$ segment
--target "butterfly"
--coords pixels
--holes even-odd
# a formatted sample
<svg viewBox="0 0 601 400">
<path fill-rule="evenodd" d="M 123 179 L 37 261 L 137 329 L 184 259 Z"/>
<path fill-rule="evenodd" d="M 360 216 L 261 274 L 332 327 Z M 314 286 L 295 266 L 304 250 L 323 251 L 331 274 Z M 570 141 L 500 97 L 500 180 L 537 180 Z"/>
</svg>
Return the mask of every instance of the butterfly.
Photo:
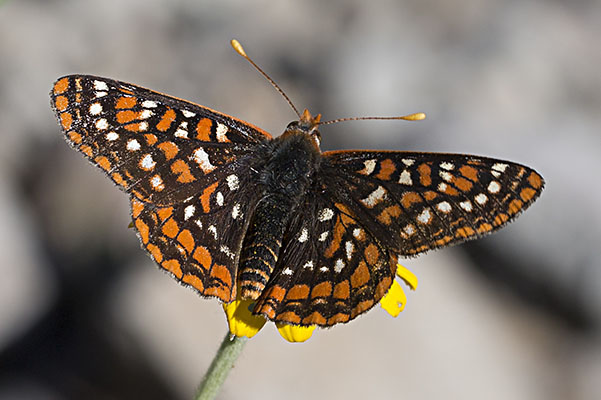
<svg viewBox="0 0 601 400">
<path fill-rule="evenodd" d="M 253 313 L 277 322 L 306 326 L 310 325 L 327 326 L 348 322 L 376 305 L 393 283 L 398 257 L 414 256 L 427 251 L 477 238 L 502 227 L 524 210 L 540 195 L 545 181 L 535 170 L 516 163 L 471 155 L 367 150 L 320 151 L 320 115 L 313 116 L 306 110 L 276 138 L 255 126 L 214 110 L 121 81 L 86 75 L 69 75 L 56 80 L 51 93 L 51 104 L 68 143 L 108 175 L 113 182 L 130 196 L 132 219 L 143 247 L 157 264 L 179 282 L 203 295 L 228 303 L 238 298 L 255 300 Z"/>
</svg>

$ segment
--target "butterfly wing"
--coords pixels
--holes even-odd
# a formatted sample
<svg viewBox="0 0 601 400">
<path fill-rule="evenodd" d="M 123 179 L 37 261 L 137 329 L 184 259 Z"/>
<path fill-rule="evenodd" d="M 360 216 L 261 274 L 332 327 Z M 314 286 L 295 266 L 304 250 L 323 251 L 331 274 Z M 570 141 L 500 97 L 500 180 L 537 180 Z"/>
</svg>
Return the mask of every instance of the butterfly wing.
<svg viewBox="0 0 601 400">
<path fill-rule="evenodd" d="M 328 193 L 326 183 L 320 183 L 312 192 L 308 193 L 300 207 L 296 211 L 284 238 L 283 250 L 273 274 L 253 311 L 275 321 L 301 325 L 313 325 L 328 326 L 349 321 L 374 306 L 390 288 L 396 269 L 396 255 L 382 244 L 372 233 L 366 230 L 362 220 L 344 204 Z"/>
<path fill-rule="evenodd" d="M 308 194 L 289 227 L 281 258 L 254 311 L 272 320 L 294 324 L 328 326 L 351 320 L 376 304 L 388 290 L 394 278 L 398 255 L 411 256 L 432 249 L 457 243 L 480 236 L 501 227 L 530 205 L 540 193 L 544 184 L 542 177 L 530 168 L 510 162 L 480 157 L 449 154 L 363 151 L 325 152 L 315 188 Z"/>
<path fill-rule="evenodd" d="M 123 190 L 130 194 L 134 223 L 143 246 L 157 263 L 182 283 L 193 287 L 203 296 L 213 296 L 227 302 L 234 299 L 237 258 L 248 223 L 246 217 L 256 201 L 256 195 L 250 192 L 252 176 L 245 173 L 253 164 L 251 155 L 259 154 L 265 142 L 271 139 L 269 134 L 251 125 L 204 107 L 133 85 L 104 78 L 73 74 L 57 80 L 51 93 L 51 103 L 68 143 L 101 169 Z"/>
<path fill-rule="evenodd" d="M 334 186 L 341 189 L 335 195 L 348 204 L 353 212 L 363 216 L 367 229 L 388 247 L 403 256 L 411 256 L 436 248 L 458 243 L 484 235 L 502 227 L 524 210 L 540 195 L 545 182 L 537 172 L 525 166 L 507 161 L 468 155 L 432 153 L 359 151 L 335 151 L 324 153 L 323 174 L 336 182 Z"/>
<path fill-rule="evenodd" d="M 56 82 L 51 93 L 51 104 L 69 144 L 82 153 L 94 164 L 103 170 L 121 188 L 141 200 L 160 205 L 170 205 L 186 199 L 208 185 L 227 175 L 239 164 L 238 160 L 252 153 L 257 146 L 271 138 L 269 134 L 251 125 L 204 107 L 130 84 L 93 76 L 73 75 L 61 78 Z"/>
</svg>

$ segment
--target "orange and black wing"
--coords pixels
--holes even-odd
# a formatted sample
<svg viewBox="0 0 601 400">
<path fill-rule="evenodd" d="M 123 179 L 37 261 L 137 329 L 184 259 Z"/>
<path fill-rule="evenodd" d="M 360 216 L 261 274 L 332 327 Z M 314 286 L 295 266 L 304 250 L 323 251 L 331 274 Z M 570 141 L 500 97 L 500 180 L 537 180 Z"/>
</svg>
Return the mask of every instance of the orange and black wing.
<svg viewBox="0 0 601 400">
<path fill-rule="evenodd" d="M 51 104 L 68 143 L 101 169 L 123 190 L 130 194 L 134 222 L 143 246 L 157 263 L 181 282 L 192 286 L 205 296 L 214 296 L 224 301 L 231 301 L 235 295 L 237 256 L 248 224 L 246 216 L 256 200 L 251 188 L 255 186 L 247 172 L 271 135 L 249 124 L 207 108 L 130 84 L 96 76 L 72 75 L 57 79 L 51 92 Z"/>
</svg>

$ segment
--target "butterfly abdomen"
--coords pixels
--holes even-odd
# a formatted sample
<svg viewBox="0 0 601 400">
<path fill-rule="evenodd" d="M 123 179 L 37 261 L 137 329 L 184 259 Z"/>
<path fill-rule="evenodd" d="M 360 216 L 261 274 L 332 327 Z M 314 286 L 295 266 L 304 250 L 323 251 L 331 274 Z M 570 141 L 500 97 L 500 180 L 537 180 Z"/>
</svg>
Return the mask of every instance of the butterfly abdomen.
<svg viewBox="0 0 601 400">
<path fill-rule="evenodd" d="M 257 299 L 261 294 L 273 272 L 278 260 L 285 231 L 293 211 L 299 203 L 307 188 L 311 183 L 312 176 L 318 164 L 320 155 L 306 135 L 300 133 L 296 135 L 290 135 L 273 140 L 268 159 L 259 172 L 259 181 L 258 188 L 261 192 L 261 199 L 254 212 L 249 228 L 245 237 L 239 265 L 239 282 L 242 298 L 249 299 Z"/>
</svg>

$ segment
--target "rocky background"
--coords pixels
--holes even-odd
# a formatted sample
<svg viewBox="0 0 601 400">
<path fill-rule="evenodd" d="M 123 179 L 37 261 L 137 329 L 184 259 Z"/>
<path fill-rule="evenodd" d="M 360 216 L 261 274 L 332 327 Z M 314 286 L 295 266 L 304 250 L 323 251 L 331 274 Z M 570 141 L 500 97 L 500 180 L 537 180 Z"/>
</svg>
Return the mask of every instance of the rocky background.
<svg viewBox="0 0 601 400">
<path fill-rule="evenodd" d="M 601 242 L 601 45 L 601 3 L 592 0 L 562 1 L 525 0 L 319 1 L 147 1 L 12 0 L 0 5 L 0 399 L 59 399 L 102 398 L 189 399 L 227 329 L 219 303 L 202 299 L 159 271 L 141 249 L 129 224 L 128 198 L 64 142 L 50 109 L 48 93 L 55 78 L 70 73 L 94 74 L 124 80 L 193 101 L 247 120 L 277 135 L 295 116 L 278 94 L 228 45 L 231 38 L 239 38 L 249 54 L 278 82 L 298 106 L 331 118 L 366 115 L 400 115 L 424 110 L 429 118 L 423 122 L 368 121 L 336 124 L 322 128 L 323 149 L 363 148 L 472 153 L 517 161 L 536 168 L 547 180 L 547 188 L 536 204 L 507 229 L 477 242 L 428 254 L 403 263 L 419 277 L 420 285 L 397 320 L 378 308 L 347 325 L 319 331 L 305 344 L 289 344 L 269 324 L 249 342 L 219 397 L 223 399 L 391 398 L 400 399 L 596 399 L 601 391 L 601 278 L 599 246 Z"/>
</svg>

